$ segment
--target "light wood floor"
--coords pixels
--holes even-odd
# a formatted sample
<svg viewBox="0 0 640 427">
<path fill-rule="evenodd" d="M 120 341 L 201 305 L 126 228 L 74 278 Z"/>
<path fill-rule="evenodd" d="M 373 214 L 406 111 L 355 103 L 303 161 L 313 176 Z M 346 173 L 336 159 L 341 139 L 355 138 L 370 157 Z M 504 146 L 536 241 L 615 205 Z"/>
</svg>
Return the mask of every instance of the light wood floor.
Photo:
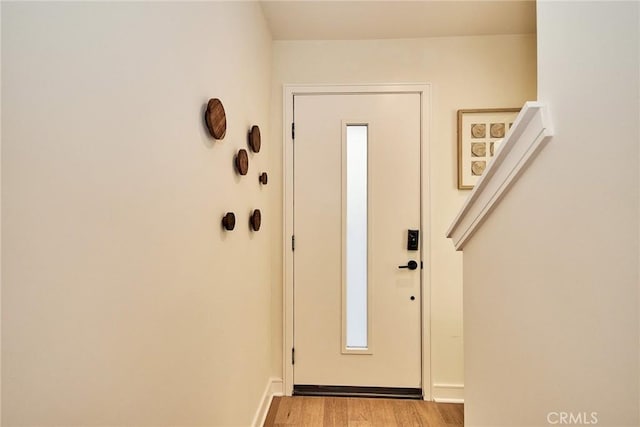
<svg viewBox="0 0 640 427">
<path fill-rule="evenodd" d="M 382 427 L 405 426 L 451 427 L 463 427 L 463 404 L 447 404 L 413 400 L 368 398 L 308 397 L 274 397 L 264 425 L 265 427 L 280 426 L 302 426 L 306 427 L 319 426 L 378 426 Z"/>
</svg>

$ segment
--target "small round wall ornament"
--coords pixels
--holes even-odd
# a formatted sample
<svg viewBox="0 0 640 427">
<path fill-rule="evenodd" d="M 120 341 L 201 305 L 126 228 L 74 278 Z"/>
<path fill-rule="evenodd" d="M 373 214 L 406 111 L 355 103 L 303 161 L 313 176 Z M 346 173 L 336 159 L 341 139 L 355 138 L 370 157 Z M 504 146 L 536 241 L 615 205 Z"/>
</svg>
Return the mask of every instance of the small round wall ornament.
<svg viewBox="0 0 640 427">
<path fill-rule="evenodd" d="M 225 137 L 227 124 L 225 111 L 221 101 L 217 98 L 211 98 L 208 102 L 205 114 L 205 121 L 210 134 L 216 139 L 220 140 Z"/>
<path fill-rule="evenodd" d="M 235 161 L 236 169 L 240 175 L 246 175 L 248 171 L 248 155 L 246 150 L 244 149 L 240 149 L 237 154 L 236 157 Z"/>
<path fill-rule="evenodd" d="M 248 138 L 249 140 L 249 145 L 251 149 L 254 153 L 258 153 L 260 151 L 261 145 L 261 136 L 259 127 L 256 125 L 254 125 L 249 132 Z"/>
<path fill-rule="evenodd" d="M 259 177 L 259 181 L 262 185 L 266 185 L 268 181 L 268 176 L 266 172 L 262 172 Z"/>
<path fill-rule="evenodd" d="M 261 212 L 259 209 L 255 209 L 251 215 L 250 218 L 250 222 L 251 228 L 253 231 L 257 231 L 260 229 L 261 225 Z"/>
<path fill-rule="evenodd" d="M 235 215 L 233 212 L 229 212 L 224 215 L 224 216 L 222 220 L 222 225 L 225 230 L 230 231 L 234 229 L 235 227 Z"/>
</svg>

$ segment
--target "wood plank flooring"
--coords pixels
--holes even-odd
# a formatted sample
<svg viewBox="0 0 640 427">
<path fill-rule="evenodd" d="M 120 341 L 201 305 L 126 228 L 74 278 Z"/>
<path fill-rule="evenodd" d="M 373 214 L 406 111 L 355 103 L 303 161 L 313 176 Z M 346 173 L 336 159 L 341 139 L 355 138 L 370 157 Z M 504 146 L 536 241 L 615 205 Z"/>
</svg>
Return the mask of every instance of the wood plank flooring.
<svg viewBox="0 0 640 427">
<path fill-rule="evenodd" d="M 354 426 L 358 427 L 373 426 L 387 427 L 400 426 L 453 427 L 460 427 L 464 425 L 462 404 L 447 404 L 414 400 L 367 398 L 311 397 L 274 397 L 265 422 L 264 427 L 287 426 L 302 426 L 306 427 L 321 426 Z"/>
</svg>

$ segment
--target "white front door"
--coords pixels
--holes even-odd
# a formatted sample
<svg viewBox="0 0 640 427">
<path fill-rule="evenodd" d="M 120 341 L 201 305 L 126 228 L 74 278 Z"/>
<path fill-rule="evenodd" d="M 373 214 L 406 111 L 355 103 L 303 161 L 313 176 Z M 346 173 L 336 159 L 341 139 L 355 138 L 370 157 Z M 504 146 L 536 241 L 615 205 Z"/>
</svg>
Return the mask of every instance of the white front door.
<svg viewBox="0 0 640 427">
<path fill-rule="evenodd" d="M 421 124 L 421 93 L 361 93 L 357 94 L 303 94 L 294 96 L 294 192 L 293 225 L 295 241 L 293 256 L 294 364 L 293 369 L 294 393 L 331 391 L 332 387 L 357 390 L 410 389 L 415 393 L 421 391 L 421 251 L 422 235 L 411 244 L 410 240 L 420 228 Z"/>
</svg>

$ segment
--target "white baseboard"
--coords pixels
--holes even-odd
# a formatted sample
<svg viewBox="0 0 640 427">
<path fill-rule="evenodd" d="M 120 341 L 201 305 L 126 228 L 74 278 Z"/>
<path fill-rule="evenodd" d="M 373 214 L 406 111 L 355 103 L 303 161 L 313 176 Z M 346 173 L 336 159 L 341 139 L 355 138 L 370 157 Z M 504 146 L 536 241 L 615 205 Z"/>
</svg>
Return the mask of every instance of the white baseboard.
<svg viewBox="0 0 640 427">
<path fill-rule="evenodd" d="M 251 425 L 254 427 L 262 427 L 266 419 L 272 400 L 274 396 L 283 396 L 283 380 L 279 378 L 270 378 L 267 382 L 267 384 L 259 405 L 255 414 Z"/>
<path fill-rule="evenodd" d="M 464 403 L 464 384 L 434 384 L 432 389 L 433 399 L 435 402 L 442 403 Z"/>
</svg>

